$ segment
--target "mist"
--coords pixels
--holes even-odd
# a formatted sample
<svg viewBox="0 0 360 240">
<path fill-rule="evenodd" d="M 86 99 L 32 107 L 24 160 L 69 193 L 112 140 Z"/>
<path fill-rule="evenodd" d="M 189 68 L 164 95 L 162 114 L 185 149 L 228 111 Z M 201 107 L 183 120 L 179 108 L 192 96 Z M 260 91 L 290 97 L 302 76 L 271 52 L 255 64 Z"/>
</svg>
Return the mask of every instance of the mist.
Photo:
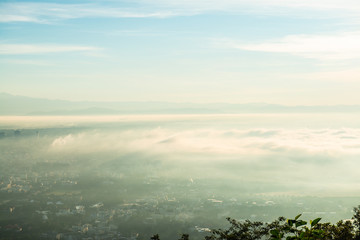
<svg viewBox="0 0 360 240">
<path fill-rule="evenodd" d="M 2 207 L 16 205 L 19 197 L 32 201 L 36 183 L 42 178 L 42 189 L 48 183 L 44 195 L 37 195 L 39 204 L 37 211 L 47 211 L 47 202 L 60 201 L 67 204 L 67 210 L 80 205 L 91 211 L 94 204 L 101 203 L 102 211 L 115 211 L 108 223 L 116 226 L 129 236 L 135 232 L 145 239 L 153 233 L 160 232 L 166 237 L 166 230 L 161 228 L 166 218 L 178 224 L 180 230 L 193 232 L 195 237 L 204 235 L 193 226 L 214 227 L 224 224 L 225 217 L 229 216 L 240 219 L 251 218 L 268 221 L 284 214 L 308 213 L 305 217 L 310 218 L 317 214 L 313 208 L 317 205 L 324 218 L 333 221 L 351 216 L 351 208 L 356 205 L 360 188 L 359 163 L 360 149 L 360 129 L 358 125 L 360 116 L 348 114 L 344 123 L 344 116 L 339 114 L 244 114 L 240 115 L 140 115 L 75 117 L 71 116 L 61 117 L 1 117 L 0 145 L 1 157 L 2 195 L 10 202 L 1 202 Z M 143 202 L 157 207 L 155 212 L 137 209 L 139 215 L 133 214 L 126 217 L 117 212 L 127 204 L 140 204 Z M 41 223 L 52 224 L 59 211 L 52 209 Z M 13 186 L 17 179 L 26 181 L 27 190 L 21 191 Z M 173 204 L 167 214 L 159 214 L 163 202 Z M 84 214 L 82 222 L 93 221 Z M 7 196 L 8 192 L 25 195 Z M 135 218 L 140 224 L 130 224 Z M 128 227 L 117 226 L 120 222 Z"/>
</svg>

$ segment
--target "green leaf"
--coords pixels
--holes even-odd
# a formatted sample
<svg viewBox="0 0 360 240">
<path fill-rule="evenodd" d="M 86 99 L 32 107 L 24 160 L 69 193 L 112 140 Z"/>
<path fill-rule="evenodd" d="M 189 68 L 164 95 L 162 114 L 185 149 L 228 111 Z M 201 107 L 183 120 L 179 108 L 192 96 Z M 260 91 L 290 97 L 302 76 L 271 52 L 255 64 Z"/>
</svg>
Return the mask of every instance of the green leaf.
<svg viewBox="0 0 360 240">
<path fill-rule="evenodd" d="M 307 222 L 302 220 L 298 221 L 295 223 L 296 227 L 302 226 L 307 224 Z"/>
<path fill-rule="evenodd" d="M 299 217 L 303 214 L 300 214 L 296 216 L 295 219 L 295 220 L 299 219 Z"/>
<path fill-rule="evenodd" d="M 292 226 L 294 224 L 295 220 L 287 219 L 287 222 L 289 226 Z"/>
<path fill-rule="evenodd" d="M 274 236 L 279 236 L 279 232 L 280 234 L 279 230 L 275 229 L 271 230 L 270 231 L 271 235 Z"/>
<path fill-rule="evenodd" d="M 315 226 L 321 219 L 322 218 L 317 218 L 312 221 L 310 221 L 311 227 Z"/>
</svg>

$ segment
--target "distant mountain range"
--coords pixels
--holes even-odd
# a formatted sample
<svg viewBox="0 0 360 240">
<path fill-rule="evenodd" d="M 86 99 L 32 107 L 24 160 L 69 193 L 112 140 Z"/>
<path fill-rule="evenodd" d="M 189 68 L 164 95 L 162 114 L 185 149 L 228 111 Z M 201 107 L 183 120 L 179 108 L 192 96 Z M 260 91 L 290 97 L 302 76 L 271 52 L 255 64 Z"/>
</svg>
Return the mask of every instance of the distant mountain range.
<svg viewBox="0 0 360 240">
<path fill-rule="evenodd" d="M 7 93 L 0 93 L 0 115 L 105 115 L 128 114 L 225 114 L 248 113 L 308 113 L 331 112 L 360 112 L 360 105 L 344 105 L 322 106 L 288 106 L 272 104 L 259 103 L 239 104 L 217 103 L 208 104 L 186 103 L 150 102 L 102 102 L 80 101 L 53 100 L 12 95 Z"/>
</svg>

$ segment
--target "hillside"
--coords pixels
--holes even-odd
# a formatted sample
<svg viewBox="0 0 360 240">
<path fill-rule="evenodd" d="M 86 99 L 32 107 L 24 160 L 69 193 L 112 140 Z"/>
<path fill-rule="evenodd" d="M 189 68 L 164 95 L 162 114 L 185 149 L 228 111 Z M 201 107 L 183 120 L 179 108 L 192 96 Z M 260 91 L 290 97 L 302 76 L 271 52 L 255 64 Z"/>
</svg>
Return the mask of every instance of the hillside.
<svg viewBox="0 0 360 240">
<path fill-rule="evenodd" d="M 159 102 L 103 102 L 81 101 L 54 100 L 13 95 L 6 93 L 0 93 L 0 115 L 105 115 L 128 114 L 229 114 L 252 113 L 315 113 L 322 112 L 326 113 L 337 112 L 360 112 L 360 105 L 354 105 L 315 106 L 289 106 L 273 104 L 259 103 L 238 104 L 220 103 L 181 103 Z"/>
</svg>

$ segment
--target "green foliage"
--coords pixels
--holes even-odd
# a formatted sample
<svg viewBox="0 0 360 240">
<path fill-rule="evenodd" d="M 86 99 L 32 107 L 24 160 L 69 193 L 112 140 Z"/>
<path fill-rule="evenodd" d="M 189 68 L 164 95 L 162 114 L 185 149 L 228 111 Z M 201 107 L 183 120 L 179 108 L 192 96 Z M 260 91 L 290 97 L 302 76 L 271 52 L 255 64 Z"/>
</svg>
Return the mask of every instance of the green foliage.
<svg viewBox="0 0 360 240">
<path fill-rule="evenodd" d="M 182 234 L 182 235 L 179 240 L 189 240 L 189 235 L 187 234 Z"/>
<path fill-rule="evenodd" d="M 160 238 L 158 234 L 153 235 L 150 239 L 153 240 L 160 240 Z"/>
<path fill-rule="evenodd" d="M 270 223 L 265 223 L 263 222 L 246 220 L 241 222 L 234 219 L 228 218 L 227 219 L 230 225 L 229 229 L 220 229 L 212 230 L 211 235 L 205 237 L 205 240 L 260 240 L 264 239 L 271 240 L 360 240 L 360 206 L 353 208 L 354 214 L 352 220 L 340 221 L 336 224 L 326 223 L 320 223 L 321 218 L 312 219 L 308 222 L 300 219 L 301 214 L 297 215 L 294 219 L 285 219 L 284 217 L 280 217 L 276 220 Z M 179 240 L 189 240 L 189 234 L 183 234 Z M 158 235 L 154 235 L 150 240 L 160 240 Z"/>
</svg>

